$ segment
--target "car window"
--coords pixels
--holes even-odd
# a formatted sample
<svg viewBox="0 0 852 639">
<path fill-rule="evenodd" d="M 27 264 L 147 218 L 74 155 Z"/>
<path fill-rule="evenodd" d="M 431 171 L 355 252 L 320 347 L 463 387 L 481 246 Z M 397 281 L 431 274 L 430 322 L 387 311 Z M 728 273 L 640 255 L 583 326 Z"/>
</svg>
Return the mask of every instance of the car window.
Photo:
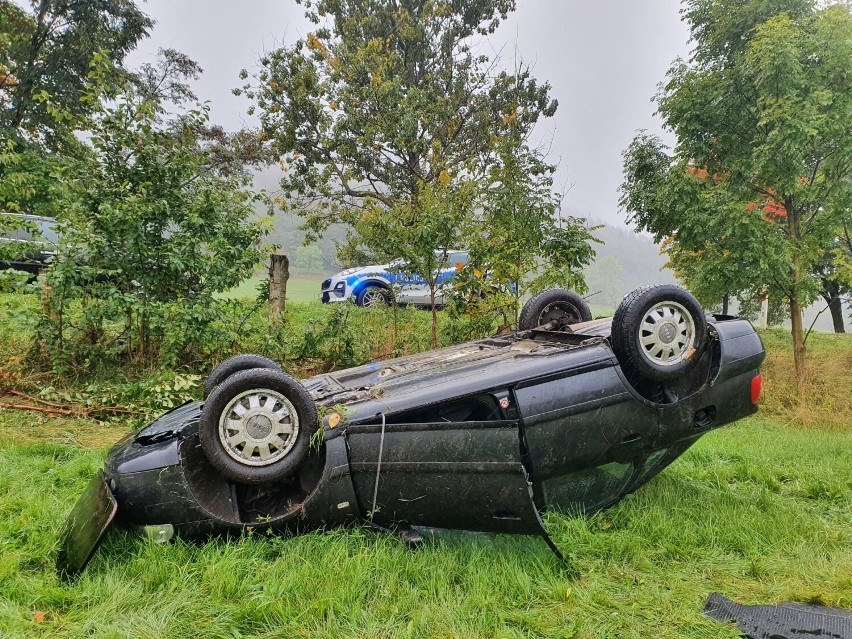
<svg viewBox="0 0 852 639">
<path fill-rule="evenodd" d="M 29 228 L 19 228 L 3 232 L 3 239 L 17 240 L 29 242 L 35 241 L 40 242 L 46 242 L 54 244 L 58 243 L 58 237 L 55 230 L 56 222 L 52 220 L 34 220 L 30 218 L 23 218 Z M 30 228 L 35 225 L 35 232 Z"/>
<path fill-rule="evenodd" d="M 469 262 L 469 256 L 467 252 L 458 251 L 448 253 L 447 260 L 450 267 L 456 267 L 463 266 Z"/>
<path fill-rule="evenodd" d="M 634 464 L 628 463 L 611 462 L 599 466 L 543 480 L 542 485 L 546 501 L 550 507 L 567 514 L 575 515 L 593 512 L 615 500 L 627 485 L 634 472 Z"/>
<path fill-rule="evenodd" d="M 3 239 L 26 241 L 32 241 L 33 237 L 32 232 L 28 229 L 16 229 L 3 232 Z"/>
<path fill-rule="evenodd" d="M 399 415 L 391 419 L 390 423 L 435 423 L 450 422 L 454 423 L 463 422 L 495 421 L 504 419 L 496 398 L 489 394 L 482 394 L 442 404 L 431 406 Z"/>
<path fill-rule="evenodd" d="M 59 239 L 56 230 L 56 222 L 51 220 L 38 220 L 37 224 L 40 235 L 39 239 L 40 239 L 53 244 L 57 244 Z"/>
</svg>

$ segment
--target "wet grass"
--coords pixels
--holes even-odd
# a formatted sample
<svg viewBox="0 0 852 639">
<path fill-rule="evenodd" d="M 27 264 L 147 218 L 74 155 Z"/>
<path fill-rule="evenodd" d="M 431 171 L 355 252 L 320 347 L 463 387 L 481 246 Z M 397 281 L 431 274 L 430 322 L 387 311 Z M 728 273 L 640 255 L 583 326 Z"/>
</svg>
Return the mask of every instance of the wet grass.
<svg viewBox="0 0 852 639">
<path fill-rule="evenodd" d="M 0 637 L 439 637 L 736 637 L 738 632 L 705 619 L 699 611 L 709 592 L 718 591 L 741 602 L 813 601 L 852 609 L 852 336 L 813 334 L 808 341 L 809 375 L 803 400 L 795 398 L 788 333 L 772 330 L 761 333 L 768 350 L 762 415 L 708 435 L 664 473 L 613 509 L 588 517 L 547 516 L 548 529 L 570 562 L 560 566 L 539 539 L 459 533 L 439 533 L 418 552 L 408 552 L 395 540 L 356 527 L 283 538 L 255 534 L 232 542 L 152 544 L 119 532 L 111 536 L 77 584 L 62 584 L 53 573 L 56 537 L 63 518 L 102 461 L 108 447 L 131 429 L 128 422 L 104 423 L 0 409 Z M 0 383 L 32 390 L 58 381 L 27 367 L 28 332 L 39 301 L 33 296 L 0 296 Z M 353 309 L 353 330 L 372 358 L 386 356 L 390 323 L 378 313 Z M 406 351 L 427 348 L 428 314 L 404 308 L 398 329 Z M 294 336 L 325 324 L 331 309 L 319 304 L 293 304 L 287 321 Z M 294 372 L 311 373 L 312 360 L 304 360 Z"/>
<path fill-rule="evenodd" d="M 0 411 L 0 637 L 736 637 L 737 632 L 704 619 L 699 610 L 710 591 L 719 591 L 742 602 L 811 601 L 852 608 L 852 444 L 852 432 L 803 430 L 755 418 L 710 434 L 658 478 L 614 508 L 590 517 L 547 516 L 547 526 L 570 562 L 561 566 L 539 539 L 462 533 L 439 533 L 416 553 L 405 550 L 397 540 L 354 527 L 291 537 L 250 536 L 231 542 L 153 544 L 120 532 L 111 535 L 79 582 L 64 585 L 53 573 L 54 545 L 61 520 L 99 465 L 117 426 L 103 427 L 91 422 Z"/>
</svg>

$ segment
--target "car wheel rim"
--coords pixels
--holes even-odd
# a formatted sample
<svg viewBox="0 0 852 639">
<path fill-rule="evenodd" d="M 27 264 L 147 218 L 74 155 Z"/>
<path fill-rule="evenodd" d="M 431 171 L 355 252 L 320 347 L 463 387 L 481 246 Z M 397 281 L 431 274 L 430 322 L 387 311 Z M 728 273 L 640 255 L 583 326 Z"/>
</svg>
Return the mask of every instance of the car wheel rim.
<svg viewBox="0 0 852 639">
<path fill-rule="evenodd" d="M 385 295 L 382 289 L 371 288 L 366 290 L 362 298 L 363 306 L 368 307 L 373 307 L 384 306 L 386 303 Z"/>
<path fill-rule="evenodd" d="M 232 458 L 242 464 L 256 467 L 272 465 L 287 455 L 294 446 L 299 430 L 299 419 L 294 405 L 281 393 L 266 389 L 253 389 L 238 395 L 230 401 L 221 414 L 219 422 L 219 438 L 225 452 Z"/>
<path fill-rule="evenodd" d="M 643 353 L 649 360 L 658 365 L 667 367 L 677 365 L 686 358 L 693 349 L 695 344 L 695 324 L 691 315 L 684 306 L 675 302 L 667 301 L 656 304 L 649 309 L 641 321 L 639 331 L 639 340 Z"/>
</svg>

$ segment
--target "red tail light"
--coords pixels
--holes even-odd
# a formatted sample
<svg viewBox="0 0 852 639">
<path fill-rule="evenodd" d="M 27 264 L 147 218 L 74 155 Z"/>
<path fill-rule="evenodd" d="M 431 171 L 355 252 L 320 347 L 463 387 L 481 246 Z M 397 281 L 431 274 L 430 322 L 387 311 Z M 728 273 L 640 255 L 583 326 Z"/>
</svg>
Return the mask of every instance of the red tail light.
<svg viewBox="0 0 852 639">
<path fill-rule="evenodd" d="M 762 374 L 759 374 L 752 379 L 751 386 L 751 398 L 752 404 L 757 404 L 759 401 L 761 396 L 763 383 Z"/>
</svg>

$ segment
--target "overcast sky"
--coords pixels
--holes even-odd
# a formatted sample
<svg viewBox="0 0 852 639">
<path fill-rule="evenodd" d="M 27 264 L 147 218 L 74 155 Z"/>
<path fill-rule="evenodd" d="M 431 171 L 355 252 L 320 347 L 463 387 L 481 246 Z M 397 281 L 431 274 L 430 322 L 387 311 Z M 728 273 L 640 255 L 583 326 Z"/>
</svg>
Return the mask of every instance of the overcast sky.
<svg viewBox="0 0 852 639">
<path fill-rule="evenodd" d="M 623 224 L 623 215 L 617 211 L 617 189 L 621 179 L 621 154 L 637 129 L 660 130 L 651 99 L 673 59 L 688 54 L 688 32 L 679 15 L 679 0 L 517 0 L 518 9 L 491 40 L 494 51 L 501 51 L 508 67 L 513 63 L 516 40 L 519 57 L 533 65 L 536 77 L 550 82 L 560 105 L 555 117 L 543 123 L 535 135 L 551 148 L 550 160 L 559 163 L 561 186 L 573 185 L 564 202 L 569 212 L 614 224 Z M 154 58 L 159 48 L 177 48 L 199 62 L 205 71 L 195 88 L 200 99 L 210 101 L 212 120 L 232 130 L 255 122 L 245 114 L 249 102 L 230 93 L 239 84 L 238 74 L 241 68 L 254 69 L 261 53 L 294 41 L 310 29 L 296 0 L 149 0 L 141 6 L 156 22 L 154 30 L 129 60 L 131 67 Z"/>
</svg>

